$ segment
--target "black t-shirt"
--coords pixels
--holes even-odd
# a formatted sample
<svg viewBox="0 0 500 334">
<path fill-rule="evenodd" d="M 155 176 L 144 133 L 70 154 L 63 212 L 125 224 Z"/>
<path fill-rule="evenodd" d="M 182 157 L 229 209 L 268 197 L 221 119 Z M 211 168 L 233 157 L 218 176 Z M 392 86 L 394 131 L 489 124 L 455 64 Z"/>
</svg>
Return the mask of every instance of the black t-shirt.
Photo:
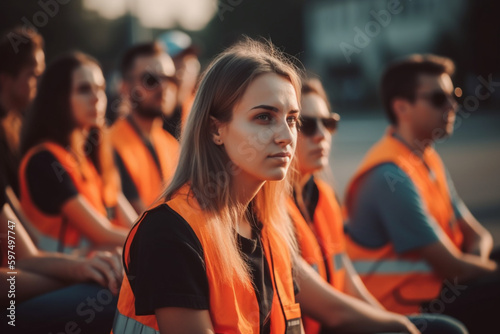
<svg viewBox="0 0 500 334">
<path fill-rule="evenodd" d="M 78 192 L 71 178 L 51 152 L 47 151 L 41 151 L 34 154 L 28 162 L 26 169 L 26 174 L 27 186 L 33 202 L 39 210 L 48 215 L 52 215 L 59 214 L 64 203 L 68 200 L 78 195 Z"/>
<path fill-rule="evenodd" d="M 180 136 L 182 119 L 182 106 L 176 106 L 171 116 L 167 117 L 164 118 L 163 128 L 167 131 L 175 138 L 179 140 Z"/>
<path fill-rule="evenodd" d="M 304 203 L 308 212 L 310 218 L 313 219 L 317 204 L 318 204 L 319 198 L 319 190 L 314 180 L 314 179 L 313 175 L 311 177 L 305 185 L 304 185 L 302 193 Z M 296 198 L 295 194 L 294 192 L 294 197 Z"/>
<path fill-rule="evenodd" d="M 130 247 L 130 258 L 129 269 L 127 273 L 135 298 L 136 315 L 153 315 L 156 308 L 169 307 L 178 307 L 205 310 L 209 310 L 209 285 L 206 273 L 203 249 L 195 233 L 186 221 L 167 205 L 163 204 L 149 211 L 138 228 Z M 270 269 L 264 254 L 260 238 L 248 239 L 239 236 L 239 245 L 251 269 L 252 281 L 259 305 L 261 333 L 270 333 L 269 317 L 273 298 L 273 287 L 270 275 Z M 256 230 L 254 235 L 259 235 L 260 231 Z"/>
</svg>

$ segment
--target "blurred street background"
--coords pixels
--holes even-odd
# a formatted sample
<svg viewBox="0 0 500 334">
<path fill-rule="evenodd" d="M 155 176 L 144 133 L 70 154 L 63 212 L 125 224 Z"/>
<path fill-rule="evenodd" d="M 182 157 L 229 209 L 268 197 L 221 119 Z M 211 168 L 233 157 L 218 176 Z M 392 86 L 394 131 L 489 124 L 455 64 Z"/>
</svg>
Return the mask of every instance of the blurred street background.
<svg viewBox="0 0 500 334">
<path fill-rule="evenodd" d="M 494 233 L 495 243 L 500 244 L 500 2 L 487 0 L 310 0 L 96 0 L 2 0 L 0 4 L 0 28 L 4 30 L 15 25 L 35 27 L 45 38 L 47 63 L 62 52 L 78 50 L 91 54 L 101 62 L 108 82 L 109 97 L 115 95 L 118 62 L 124 50 L 134 43 L 152 40 L 170 29 L 183 30 L 191 36 L 198 48 L 202 67 L 206 66 L 213 56 L 244 34 L 253 37 L 264 36 L 297 58 L 310 70 L 320 76 L 326 87 L 335 109 L 343 117 L 335 140 L 332 160 L 337 192 L 342 196 L 347 182 L 366 151 L 382 134 L 387 124 L 382 111 L 377 86 L 382 71 L 387 62 L 411 53 L 434 53 L 452 58 L 456 64 L 455 85 L 462 88 L 461 113 L 457 114 L 456 134 L 436 146 L 451 174 L 459 194 L 479 220 Z"/>
</svg>

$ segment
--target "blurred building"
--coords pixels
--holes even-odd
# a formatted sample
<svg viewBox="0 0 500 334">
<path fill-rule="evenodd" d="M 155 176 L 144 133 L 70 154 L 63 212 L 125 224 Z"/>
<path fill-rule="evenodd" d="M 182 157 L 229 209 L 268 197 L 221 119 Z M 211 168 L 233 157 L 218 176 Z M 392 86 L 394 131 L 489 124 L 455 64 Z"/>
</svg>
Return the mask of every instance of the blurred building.
<svg viewBox="0 0 500 334">
<path fill-rule="evenodd" d="M 406 0 L 343 0 L 337 1 L 317 0 L 308 2 L 305 9 L 305 63 L 308 68 L 322 76 L 330 96 L 338 107 L 342 108 L 371 109 L 377 102 L 377 84 L 384 66 L 391 60 L 412 53 L 439 52 L 446 41 L 460 40 L 460 25 L 469 5 L 466 0 L 420 0 L 416 1 Z"/>
</svg>

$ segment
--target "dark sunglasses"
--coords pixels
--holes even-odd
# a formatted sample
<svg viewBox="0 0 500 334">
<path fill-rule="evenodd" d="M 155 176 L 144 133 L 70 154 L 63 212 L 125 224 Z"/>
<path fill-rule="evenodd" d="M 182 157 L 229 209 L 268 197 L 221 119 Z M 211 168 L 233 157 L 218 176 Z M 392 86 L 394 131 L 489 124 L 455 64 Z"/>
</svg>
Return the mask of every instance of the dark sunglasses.
<svg viewBox="0 0 500 334">
<path fill-rule="evenodd" d="M 447 103 L 451 103 L 453 105 L 457 103 L 457 98 L 455 94 L 448 94 L 442 91 L 433 91 L 435 92 L 423 93 L 416 96 L 422 98 L 423 98 L 429 101 L 434 107 L 439 108 L 443 108 Z"/>
<path fill-rule="evenodd" d="M 148 72 L 144 72 L 139 76 L 141 81 L 141 84 L 147 89 L 154 89 L 159 86 L 165 82 L 170 83 L 177 85 L 178 85 L 178 81 L 176 77 L 172 76 L 167 76 L 165 75 L 152 73 Z"/>
<path fill-rule="evenodd" d="M 337 129 L 338 123 L 340 119 L 340 114 L 334 113 L 330 116 L 325 118 L 321 118 L 302 116 L 300 117 L 300 121 L 299 130 L 303 135 L 308 136 L 313 136 L 317 132 L 318 128 L 318 121 L 320 121 L 328 132 L 333 133 Z"/>
</svg>

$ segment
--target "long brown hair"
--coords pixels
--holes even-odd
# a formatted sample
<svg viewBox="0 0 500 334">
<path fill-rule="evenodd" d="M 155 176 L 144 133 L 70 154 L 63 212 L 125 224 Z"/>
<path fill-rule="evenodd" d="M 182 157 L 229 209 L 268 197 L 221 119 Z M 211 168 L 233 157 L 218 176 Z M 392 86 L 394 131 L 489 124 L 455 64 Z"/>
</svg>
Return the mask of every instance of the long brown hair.
<svg viewBox="0 0 500 334">
<path fill-rule="evenodd" d="M 217 246 L 216 262 L 220 264 L 221 279 L 237 278 L 245 284 L 248 280 L 248 269 L 240 255 L 235 232 L 237 219 L 245 209 L 237 206 L 230 191 L 235 169 L 226 152 L 212 142 L 212 117 L 223 124 L 231 121 L 234 107 L 241 98 L 251 82 L 260 75 L 266 73 L 275 73 L 289 80 L 295 89 L 300 105 L 300 79 L 297 68 L 291 60 L 269 42 L 259 42 L 246 37 L 245 39 L 221 53 L 214 59 L 202 76 L 192 109 L 189 115 L 184 133 L 181 139 L 181 150 L 179 163 L 172 181 L 163 194 L 166 200 L 171 199 L 183 184 L 189 184 L 192 193 L 199 203 L 202 209 L 209 213 L 212 218 L 206 223 Z M 284 204 L 284 196 L 292 190 L 288 175 L 284 181 L 267 181 L 252 201 L 251 206 L 261 222 L 284 237 L 289 246 L 292 257 L 297 252 L 294 236 Z"/>
<path fill-rule="evenodd" d="M 94 64 L 100 67 L 98 62 L 90 56 L 79 52 L 75 52 L 60 57 L 50 64 L 42 76 L 40 81 L 37 95 L 32 106 L 28 111 L 23 126 L 21 136 L 21 151 L 24 156 L 31 148 L 46 141 L 55 142 L 75 155 L 77 161 L 81 161 L 88 156 L 91 160 L 101 176 L 105 185 L 112 181 L 115 185 L 119 184 L 116 179 L 118 175 L 113 163 L 112 150 L 104 127 L 94 127 L 90 129 L 83 147 L 76 147 L 71 135 L 78 126 L 71 111 L 70 100 L 73 76 L 76 69 L 86 64 Z"/>
</svg>

